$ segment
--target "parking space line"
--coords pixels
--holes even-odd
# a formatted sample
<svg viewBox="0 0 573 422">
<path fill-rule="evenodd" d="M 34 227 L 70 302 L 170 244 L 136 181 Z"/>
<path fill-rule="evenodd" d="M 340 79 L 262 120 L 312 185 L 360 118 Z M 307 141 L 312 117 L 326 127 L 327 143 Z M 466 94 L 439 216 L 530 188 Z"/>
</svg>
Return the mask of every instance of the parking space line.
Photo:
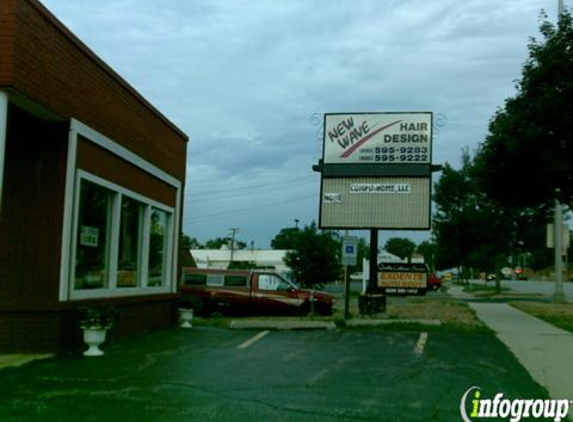
<svg viewBox="0 0 573 422">
<path fill-rule="evenodd" d="M 414 353 L 418 354 L 422 354 L 424 351 L 427 341 L 428 337 L 428 333 L 426 332 L 422 332 L 414 349 Z"/>
<path fill-rule="evenodd" d="M 245 349 L 247 348 L 267 335 L 271 331 L 266 330 L 259 333 L 253 337 L 239 345 L 237 349 Z"/>
</svg>

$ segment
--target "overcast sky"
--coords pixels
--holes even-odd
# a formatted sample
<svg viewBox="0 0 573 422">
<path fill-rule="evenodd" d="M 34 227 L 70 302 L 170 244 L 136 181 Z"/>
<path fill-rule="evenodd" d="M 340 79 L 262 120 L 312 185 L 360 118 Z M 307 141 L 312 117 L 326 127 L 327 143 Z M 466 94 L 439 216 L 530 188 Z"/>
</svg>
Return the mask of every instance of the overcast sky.
<svg viewBox="0 0 573 422">
<path fill-rule="evenodd" d="M 259 248 L 266 247 L 281 228 L 307 224 L 318 218 L 320 176 L 310 168 L 320 159 L 322 115 L 329 112 L 392 111 L 431 111 L 440 119 L 434 134 L 434 163 L 458 165 L 463 147 L 475 150 L 485 136 L 489 119 L 506 98 L 512 95 L 526 57 L 529 37 L 539 37 L 539 14 L 543 8 L 554 22 L 558 0 L 158 0 L 42 0 L 43 4 L 96 53 L 189 136 L 187 178 L 183 232 L 202 241 L 229 235 L 229 228 L 239 228 L 238 239 Z M 410 236 L 418 242 L 430 233 L 382 232 L 381 245 L 390 236 Z"/>
</svg>

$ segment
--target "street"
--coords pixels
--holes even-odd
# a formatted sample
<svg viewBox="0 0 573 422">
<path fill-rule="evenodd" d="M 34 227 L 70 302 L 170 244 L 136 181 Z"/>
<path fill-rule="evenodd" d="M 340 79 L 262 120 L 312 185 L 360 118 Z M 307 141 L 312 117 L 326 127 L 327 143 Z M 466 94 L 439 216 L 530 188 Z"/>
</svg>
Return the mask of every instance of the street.
<svg viewBox="0 0 573 422">
<path fill-rule="evenodd" d="M 500 391 L 508 398 L 547 398 L 545 390 L 538 386 L 503 344 L 492 334 L 436 332 L 363 330 L 301 331 L 240 331 L 217 328 L 198 327 L 191 330 L 174 329 L 116 343 L 106 348 L 106 355 L 100 358 L 84 358 L 77 355 L 37 361 L 19 368 L 0 369 L 0 420 L 5 421 L 217 421 L 435 421 L 460 421 L 460 399 L 471 386 L 479 386 L 485 394 L 492 395 Z"/>
<path fill-rule="evenodd" d="M 527 280 L 502 280 L 501 283 L 502 288 L 508 288 L 515 293 L 524 294 L 530 293 L 531 294 L 538 294 L 547 297 L 553 297 L 555 290 L 555 282 L 551 281 Z M 573 282 L 563 282 L 563 290 L 568 301 L 573 301 Z M 472 280 L 472 284 L 485 285 L 484 280 Z M 495 282 L 490 281 L 486 284 L 489 286 L 495 286 Z"/>
</svg>

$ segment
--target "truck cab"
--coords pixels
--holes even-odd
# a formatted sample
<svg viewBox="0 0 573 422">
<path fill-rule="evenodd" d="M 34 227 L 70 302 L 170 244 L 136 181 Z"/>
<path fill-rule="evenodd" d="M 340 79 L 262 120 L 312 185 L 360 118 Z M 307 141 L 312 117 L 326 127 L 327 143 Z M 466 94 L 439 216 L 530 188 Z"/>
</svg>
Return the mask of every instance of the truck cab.
<svg viewBox="0 0 573 422">
<path fill-rule="evenodd" d="M 278 274 L 264 271 L 184 268 L 182 274 L 180 289 L 182 296 L 190 300 L 198 312 L 206 314 L 216 312 L 222 313 L 283 314 L 308 314 L 312 311 L 319 314 L 330 315 L 333 311 L 334 298 L 330 295 L 322 292 L 300 289 L 295 285 Z"/>
</svg>

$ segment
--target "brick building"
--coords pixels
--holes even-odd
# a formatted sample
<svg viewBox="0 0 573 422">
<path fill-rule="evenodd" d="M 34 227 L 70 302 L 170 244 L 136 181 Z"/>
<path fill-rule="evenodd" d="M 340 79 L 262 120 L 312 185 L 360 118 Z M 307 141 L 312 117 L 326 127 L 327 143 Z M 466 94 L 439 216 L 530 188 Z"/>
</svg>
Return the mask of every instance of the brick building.
<svg viewBox="0 0 573 422">
<path fill-rule="evenodd" d="M 0 0 L 0 351 L 58 351 L 76 348 L 80 343 L 78 308 L 111 305 L 119 310 L 119 321 L 111 336 L 121 337 L 172 325 L 174 321 L 180 226 L 186 163 L 187 137 L 89 49 L 36 0 Z"/>
</svg>

